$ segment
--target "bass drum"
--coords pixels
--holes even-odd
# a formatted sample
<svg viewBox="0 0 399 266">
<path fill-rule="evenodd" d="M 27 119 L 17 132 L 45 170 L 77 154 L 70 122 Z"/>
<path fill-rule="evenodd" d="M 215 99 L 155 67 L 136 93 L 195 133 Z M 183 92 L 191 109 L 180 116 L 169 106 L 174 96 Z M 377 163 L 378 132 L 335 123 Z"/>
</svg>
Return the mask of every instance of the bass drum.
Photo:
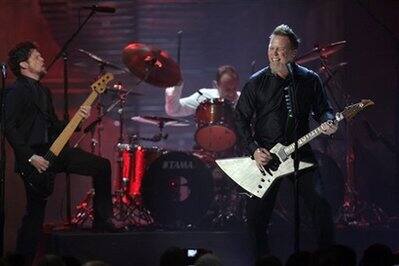
<svg viewBox="0 0 399 266">
<path fill-rule="evenodd" d="M 196 157 L 188 153 L 182 152 L 171 152 L 161 156 L 150 165 L 142 184 L 142 195 L 145 207 L 149 209 L 158 223 L 165 228 L 178 229 L 184 227 L 197 226 L 201 221 L 209 207 L 212 200 L 213 192 L 213 185 L 212 174 L 203 162 Z"/>
</svg>

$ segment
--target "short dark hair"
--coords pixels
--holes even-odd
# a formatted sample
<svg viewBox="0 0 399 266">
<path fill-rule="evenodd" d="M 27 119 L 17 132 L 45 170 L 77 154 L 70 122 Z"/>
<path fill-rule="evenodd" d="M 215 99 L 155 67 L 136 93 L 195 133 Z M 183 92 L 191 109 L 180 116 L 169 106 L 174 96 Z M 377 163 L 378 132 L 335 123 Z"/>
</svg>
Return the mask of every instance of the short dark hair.
<svg viewBox="0 0 399 266">
<path fill-rule="evenodd" d="M 10 68 L 14 74 L 17 77 L 21 75 L 20 63 L 29 59 L 33 49 L 37 49 L 39 47 L 33 42 L 29 41 L 25 41 L 25 42 L 18 43 L 14 48 L 9 51 L 8 56 L 8 64 Z"/>
<path fill-rule="evenodd" d="M 274 35 L 281 36 L 287 36 L 289 39 L 291 43 L 291 45 L 293 49 L 297 49 L 299 45 L 300 41 L 300 40 L 294 32 L 288 25 L 282 24 L 275 28 L 269 38 L 270 38 Z"/>
<path fill-rule="evenodd" d="M 224 74 L 228 74 L 237 78 L 239 78 L 238 72 L 236 70 L 233 66 L 229 65 L 221 65 L 217 70 L 216 77 L 216 81 L 219 82 L 221 78 Z"/>
</svg>

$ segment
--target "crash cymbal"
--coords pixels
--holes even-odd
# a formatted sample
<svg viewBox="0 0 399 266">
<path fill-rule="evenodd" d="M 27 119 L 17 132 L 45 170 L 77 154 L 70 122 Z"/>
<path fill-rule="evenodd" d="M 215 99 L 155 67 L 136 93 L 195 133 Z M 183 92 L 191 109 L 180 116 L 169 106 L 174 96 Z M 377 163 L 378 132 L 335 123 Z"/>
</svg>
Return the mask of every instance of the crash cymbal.
<svg viewBox="0 0 399 266">
<path fill-rule="evenodd" d="M 127 70 L 115 64 L 103 59 L 96 55 L 83 49 L 78 49 L 78 51 L 86 55 L 92 59 L 96 62 L 105 67 L 107 67 L 124 72 Z"/>
<path fill-rule="evenodd" d="M 180 127 L 189 126 L 190 122 L 186 120 L 180 119 L 176 119 L 167 117 L 151 116 L 135 116 L 131 118 L 131 120 L 142 123 L 155 125 L 160 126 L 162 125 L 163 127 L 166 126 Z"/>
<path fill-rule="evenodd" d="M 139 43 L 130 43 L 123 50 L 123 61 L 125 65 L 134 75 L 152 85 L 160 87 L 168 87 L 176 85 L 181 81 L 181 74 L 179 65 L 175 62 L 167 52 L 145 44 Z"/>
<path fill-rule="evenodd" d="M 296 63 L 301 64 L 309 62 L 316 59 L 326 59 L 329 55 L 333 54 L 344 47 L 346 43 L 346 41 L 339 41 L 341 42 L 330 43 L 332 44 L 322 47 L 316 46 L 313 50 L 301 56 L 295 60 Z"/>
</svg>

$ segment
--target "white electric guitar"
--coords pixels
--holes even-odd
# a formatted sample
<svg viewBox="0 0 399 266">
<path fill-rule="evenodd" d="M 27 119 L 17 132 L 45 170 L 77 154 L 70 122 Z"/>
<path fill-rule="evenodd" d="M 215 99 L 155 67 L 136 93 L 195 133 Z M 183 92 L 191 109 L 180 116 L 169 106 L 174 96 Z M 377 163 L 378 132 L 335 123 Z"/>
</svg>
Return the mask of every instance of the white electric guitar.
<svg viewBox="0 0 399 266">
<path fill-rule="evenodd" d="M 219 159 L 215 161 L 221 169 L 235 182 L 252 195 L 262 198 L 274 181 L 279 178 L 294 173 L 293 160 L 290 155 L 294 152 L 294 143 L 287 146 L 278 143 L 269 151 L 276 156 L 281 163 L 276 171 L 271 170 L 263 167 L 258 167 L 255 161 L 252 157 L 242 157 Z M 350 120 L 360 111 L 369 106 L 374 105 L 373 101 L 364 99 L 360 102 L 346 107 L 342 112 L 338 112 L 335 116 L 335 122 L 339 122 L 344 119 Z M 298 140 L 298 149 L 321 134 L 322 132 L 321 125 Z M 299 170 L 303 170 L 313 166 L 313 164 L 311 163 L 301 161 L 299 164 Z"/>
</svg>

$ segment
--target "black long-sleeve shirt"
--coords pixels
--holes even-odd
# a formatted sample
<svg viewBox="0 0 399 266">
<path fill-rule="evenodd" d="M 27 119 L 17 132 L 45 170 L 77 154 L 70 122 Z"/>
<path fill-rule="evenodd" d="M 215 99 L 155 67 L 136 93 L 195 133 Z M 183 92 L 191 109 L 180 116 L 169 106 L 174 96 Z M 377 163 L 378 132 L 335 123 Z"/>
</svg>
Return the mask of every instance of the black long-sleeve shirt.
<svg viewBox="0 0 399 266">
<path fill-rule="evenodd" d="M 235 118 L 237 131 L 241 141 L 249 154 L 252 155 L 257 148 L 262 147 L 270 150 L 276 143 L 289 144 L 294 140 L 291 120 L 287 121 L 288 111 L 285 99 L 284 89 L 291 84 L 291 78 L 284 79 L 272 73 L 268 66 L 253 75 L 245 85 L 243 89 L 235 110 Z M 333 111 L 329 103 L 321 82 L 316 73 L 301 66 L 294 64 L 294 77 L 296 84 L 296 95 L 298 107 L 298 139 L 309 132 L 309 117 L 311 113 L 314 119 L 320 123 L 334 118 Z M 301 158 L 313 156 L 309 145 L 305 145 L 300 151 Z"/>
<path fill-rule="evenodd" d="M 48 146 L 54 138 L 62 129 L 64 125 L 56 116 L 52 102 L 50 92 L 46 87 L 42 86 L 39 82 L 28 77 L 21 76 L 16 80 L 14 84 L 7 88 L 6 94 L 5 111 L 6 124 L 5 131 L 7 139 L 14 151 L 16 158 L 16 172 L 20 163 L 26 162 L 36 152 L 35 147 L 42 146 Z"/>
</svg>

